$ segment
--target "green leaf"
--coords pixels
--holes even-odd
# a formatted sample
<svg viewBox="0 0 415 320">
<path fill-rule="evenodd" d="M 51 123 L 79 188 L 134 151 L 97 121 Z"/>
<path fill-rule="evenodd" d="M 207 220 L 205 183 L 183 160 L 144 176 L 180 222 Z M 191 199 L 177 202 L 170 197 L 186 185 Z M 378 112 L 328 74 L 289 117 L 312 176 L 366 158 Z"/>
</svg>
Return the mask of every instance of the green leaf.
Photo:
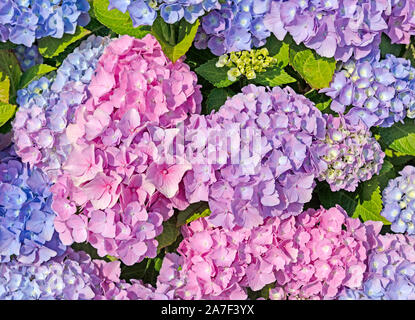
<svg viewBox="0 0 415 320">
<path fill-rule="evenodd" d="M 413 43 L 411 43 L 406 46 L 406 50 L 403 55 L 403 57 L 409 60 L 410 60 L 412 66 L 415 66 L 415 44 Z"/>
<path fill-rule="evenodd" d="M 0 81 L 0 102 L 8 103 L 9 101 L 10 84 L 10 80 L 8 77 L 4 77 L 4 79 Z"/>
<path fill-rule="evenodd" d="M 13 117 L 16 110 L 16 105 L 12 105 L 7 103 L 0 102 L 0 127 L 4 125 L 7 121 Z"/>
<path fill-rule="evenodd" d="M 97 252 L 97 249 L 93 247 L 90 243 L 86 242 L 82 242 L 84 243 L 73 243 L 70 247 L 76 251 L 82 251 L 88 254 L 91 258 L 92 259 L 102 259 L 102 257 L 99 256 Z M 104 259 L 108 261 L 110 261 L 106 256 Z"/>
<path fill-rule="evenodd" d="M 38 79 L 42 76 L 54 70 L 56 70 L 56 68 L 45 64 L 39 64 L 41 65 L 36 65 L 32 67 L 24 73 L 23 74 L 20 80 L 19 89 L 24 88 L 31 82 Z"/>
<path fill-rule="evenodd" d="M 271 67 L 264 72 L 258 73 L 256 74 L 256 78 L 252 80 L 255 83 L 261 85 L 273 87 L 295 82 L 297 81 L 296 79 L 292 77 L 282 69 L 278 67 Z"/>
<path fill-rule="evenodd" d="M 6 50 L 13 49 L 17 47 L 17 44 L 15 44 L 9 41 L 5 41 L 7 42 L 0 42 L 0 50 Z"/>
<path fill-rule="evenodd" d="M 327 109 L 330 105 L 332 101 L 332 99 L 326 95 L 324 94 L 320 94 L 315 90 L 313 90 L 309 92 L 304 95 L 313 102 L 314 102 L 316 107 L 321 111 L 323 111 Z"/>
<path fill-rule="evenodd" d="M 336 63 L 333 58 L 328 58 L 322 57 L 317 54 L 313 51 L 309 49 L 307 49 L 303 46 L 299 46 L 292 43 L 290 46 L 290 64 L 302 77 L 312 88 L 317 89 L 328 87 L 332 79 L 333 75 L 335 71 Z"/>
<path fill-rule="evenodd" d="M 382 33 L 380 46 L 380 50 L 382 58 L 383 58 L 388 54 L 392 54 L 395 56 L 401 56 L 402 51 L 405 49 L 405 45 L 401 44 L 392 44 L 390 38 L 384 33 Z"/>
<path fill-rule="evenodd" d="M 82 27 L 78 26 L 74 34 L 65 34 L 61 39 L 51 37 L 47 37 L 43 38 L 38 41 L 38 45 L 39 51 L 42 56 L 46 58 L 50 58 L 58 56 L 60 53 L 64 52 L 67 47 L 71 44 L 91 33 L 90 31 Z"/>
<path fill-rule="evenodd" d="M 397 174 L 394 167 L 394 166 L 390 161 L 386 160 L 385 159 L 381 169 L 379 173 L 376 177 L 379 184 L 381 190 L 383 190 L 387 185 L 390 179 L 396 178 Z"/>
<path fill-rule="evenodd" d="M 226 67 L 218 68 L 216 66 L 217 58 L 212 59 L 195 69 L 196 73 L 203 77 L 205 79 L 218 88 L 222 88 L 230 86 L 235 81 L 231 81 L 228 79 L 227 72 L 230 69 Z"/>
<path fill-rule="evenodd" d="M 228 90 L 227 90 L 223 88 L 215 88 L 208 94 L 206 105 L 207 103 L 207 113 L 210 114 L 212 110 L 219 110 L 220 107 L 226 102 L 227 98 L 231 95 Z"/>
<path fill-rule="evenodd" d="M 191 220 L 196 216 L 201 217 L 203 213 L 207 215 L 206 210 L 210 210 L 207 202 L 197 202 L 199 203 L 194 203 L 190 205 L 184 210 L 179 212 L 177 216 L 177 218 L 176 227 L 180 227 L 191 221 L 195 220 L 196 219 Z"/>
<path fill-rule="evenodd" d="M 387 225 L 392 224 L 382 216 L 379 214 L 382 210 L 382 201 L 381 192 L 378 179 L 375 177 L 370 180 L 363 182 L 361 186 L 357 205 L 352 217 L 356 218 L 360 217 L 364 221 L 372 220 L 373 221 L 380 221 Z"/>
<path fill-rule="evenodd" d="M 22 73 L 18 62 L 15 56 L 11 51 L 7 50 L 0 50 L 0 98 L 2 102 L 6 102 L 14 103 L 18 86 Z M 8 100 L 6 94 L 7 90 L 7 87 L 9 87 Z"/>
<path fill-rule="evenodd" d="M 269 55 L 273 57 L 277 60 L 277 65 L 279 68 L 283 68 L 289 64 L 289 44 L 286 42 L 280 41 L 273 35 L 271 35 L 268 39 L 264 47 L 268 49 Z"/>
<path fill-rule="evenodd" d="M 399 122 L 388 128 L 378 128 L 378 132 L 380 136 L 380 142 L 384 144 L 388 148 L 399 152 L 403 155 L 408 155 L 415 156 L 415 129 L 414 120 L 410 119 L 406 119 L 404 123 Z"/>
<path fill-rule="evenodd" d="M 358 196 L 356 192 L 349 192 L 342 190 L 336 192 L 332 192 L 328 184 L 326 183 L 320 185 L 317 193 L 320 200 L 324 208 L 329 209 L 337 204 L 341 206 L 349 215 L 354 213 L 357 206 L 357 198 Z"/>
<path fill-rule="evenodd" d="M 180 233 L 178 228 L 176 225 L 176 217 L 174 216 L 168 220 L 164 222 L 163 223 L 163 231 L 160 235 L 155 238 L 158 242 L 158 250 L 159 250 L 168 246 L 174 243 Z"/>
<path fill-rule="evenodd" d="M 173 62 L 177 61 L 181 57 L 188 51 L 191 46 L 196 34 L 198 28 L 200 23 L 198 19 L 192 24 L 188 23 L 186 20 L 182 19 L 178 22 L 174 24 L 167 24 L 161 17 L 157 17 L 152 26 L 152 33 L 156 38 L 159 42 L 163 50 L 167 57 Z"/>
<path fill-rule="evenodd" d="M 134 28 L 130 17 L 128 12 L 124 13 L 116 9 L 108 10 L 109 0 L 93 0 L 93 11 L 97 19 L 104 25 L 116 33 L 122 35 L 129 35 L 137 38 L 141 38 L 150 32 L 151 29 L 150 26 L 141 26 Z"/>
</svg>

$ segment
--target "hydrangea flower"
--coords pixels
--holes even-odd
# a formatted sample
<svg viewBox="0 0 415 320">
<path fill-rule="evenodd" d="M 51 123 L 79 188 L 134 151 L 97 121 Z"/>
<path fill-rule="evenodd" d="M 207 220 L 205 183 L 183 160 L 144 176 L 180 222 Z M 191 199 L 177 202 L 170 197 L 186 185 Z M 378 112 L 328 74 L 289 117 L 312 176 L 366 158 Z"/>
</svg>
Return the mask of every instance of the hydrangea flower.
<svg viewBox="0 0 415 320">
<path fill-rule="evenodd" d="M 36 45 L 30 46 L 32 47 L 27 47 L 23 45 L 19 45 L 13 50 L 23 72 L 26 71 L 32 67 L 36 65 L 44 63 L 43 62 L 43 58 L 40 54 L 37 46 Z"/>
<path fill-rule="evenodd" d="M 384 207 L 380 214 L 391 222 L 391 231 L 398 233 L 403 233 L 405 232 L 411 235 L 415 233 L 415 214 L 414 216 L 415 208 L 415 167 L 411 166 L 407 166 L 399 173 L 400 176 L 390 180 L 387 186 L 383 191 L 383 203 Z"/>
<path fill-rule="evenodd" d="M 302 43 L 324 57 L 333 57 L 337 60 L 347 61 L 352 57 L 358 60 L 378 53 L 381 39 L 381 33 L 385 32 L 391 39 L 393 43 L 402 43 L 409 44 L 410 36 L 415 34 L 415 22 L 412 15 L 414 4 L 408 0 L 397 1 L 393 0 L 369 1 L 347 0 L 303 1 L 290 0 L 286 1 L 272 1 L 269 11 L 263 19 L 264 26 L 270 30 L 279 40 L 283 40 L 288 32 L 297 44 Z"/>
<path fill-rule="evenodd" d="M 56 38 L 61 38 L 65 33 L 74 34 L 77 26 L 85 26 L 89 23 L 90 18 L 88 13 L 90 6 L 87 0 L 52 0 L 48 1 L 40 0 L 23 1 L 17 0 L 3 0 L 0 4 L 0 42 L 4 42 L 8 40 L 16 44 L 22 44 L 27 47 L 31 47 L 35 40 L 49 36 Z"/>
<path fill-rule="evenodd" d="M 410 61 L 402 58 L 397 58 L 389 53 L 384 60 L 370 62 L 368 61 L 355 61 L 351 60 L 344 65 L 342 70 L 335 74 L 329 88 L 322 89 L 320 92 L 324 92 L 333 99 L 331 109 L 342 114 L 346 112 L 346 107 L 351 106 L 347 113 L 347 117 L 351 119 L 354 124 L 361 120 L 369 127 L 375 126 L 388 127 L 399 121 L 403 122 L 404 117 L 415 118 L 415 69 L 411 66 Z"/>
<path fill-rule="evenodd" d="M 180 183 L 185 172 L 192 167 L 184 160 L 170 162 L 164 157 L 172 139 L 177 135 L 176 125 L 186 119 L 189 114 L 201 111 L 201 95 L 196 75 L 180 60 L 173 64 L 164 54 L 160 45 L 153 36 L 148 35 L 141 39 L 124 36 L 111 42 L 100 59 L 88 89 L 91 97 L 75 111 L 75 121 L 67 127 L 66 136 L 73 147 L 63 167 L 64 171 L 52 189 L 54 200 L 52 206 L 56 212 L 55 226 L 63 243 L 68 244 L 87 241 L 97 248 L 99 256 L 109 255 L 119 258 L 127 265 L 131 265 L 147 257 L 155 257 L 158 243 L 154 238 L 162 232 L 162 222 L 173 215 L 173 207 L 184 209 L 188 204 L 182 195 Z"/>
<path fill-rule="evenodd" d="M 54 258 L 41 264 L 28 265 L 22 264 L 15 260 L 0 264 L 0 300 L 90 300 L 129 299 L 134 300 L 143 299 L 166 299 L 166 295 L 158 293 L 147 285 L 143 285 L 141 281 L 133 280 L 131 284 L 119 279 L 121 270 L 119 261 L 107 262 L 100 260 L 93 260 L 83 251 L 76 252 L 68 248 L 64 255 Z"/>
<path fill-rule="evenodd" d="M 14 139 L 17 154 L 21 157 L 23 162 L 29 163 L 31 167 L 36 166 L 44 171 L 54 183 L 61 172 L 61 167 L 71 148 L 65 134 L 65 130 L 68 124 L 72 122 L 75 110 L 89 97 L 89 93 L 86 89 L 94 73 L 97 62 L 110 40 L 106 38 L 98 37 L 91 35 L 88 39 L 82 42 L 80 46 L 67 56 L 57 71 L 55 77 L 51 80 L 44 77 L 31 83 L 25 88 L 18 91 L 17 102 L 19 106 L 13 123 Z"/>
<path fill-rule="evenodd" d="M 40 263 L 48 260 L 52 257 L 61 255 L 64 252 L 65 248 L 60 242 L 53 225 L 55 214 L 51 208 L 52 197 L 50 190 L 51 184 L 45 175 L 37 168 L 30 169 L 27 165 L 22 163 L 14 151 L 13 145 L 0 152 L 0 261 L 1 263 L 10 261 L 11 256 L 15 256 L 18 261 L 22 263 Z"/>
<path fill-rule="evenodd" d="M 367 222 L 363 224 L 357 219 L 349 218 L 344 210 L 338 206 L 327 210 L 323 209 L 316 210 L 310 209 L 297 216 L 284 219 L 277 218 L 268 218 L 263 225 L 250 229 L 236 227 L 232 230 L 216 227 L 209 223 L 207 219 L 199 219 L 182 228 L 184 239 L 179 246 L 178 254 L 167 254 L 164 260 L 157 281 L 157 289 L 178 299 L 246 299 L 246 288 L 256 291 L 269 284 L 274 284 L 274 288 L 269 292 L 272 299 L 334 299 L 342 288 L 358 288 L 362 285 L 363 275 L 367 268 L 367 256 L 369 251 L 377 245 L 376 238 L 382 225 L 380 222 Z"/>
<path fill-rule="evenodd" d="M 233 52 L 228 55 L 226 54 L 219 57 L 216 67 L 220 68 L 226 66 L 230 68 L 227 74 L 230 81 L 236 81 L 242 74 L 248 79 L 256 79 L 256 73 L 260 73 L 266 71 L 266 69 L 272 66 L 276 63 L 276 59 L 269 56 L 268 48 L 261 48 L 263 49 L 249 51 Z"/>
<path fill-rule="evenodd" d="M 220 7 L 218 0 L 110 0 L 108 8 L 109 10 L 116 9 L 124 13 L 128 11 L 132 20 L 134 28 L 143 25 L 152 25 L 157 16 L 157 12 L 160 12 L 160 15 L 165 22 L 172 24 L 184 18 L 188 22 L 192 24 L 201 16 L 213 9 Z"/>
<path fill-rule="evenodd" d="M 388 234 L 379 236 L 376 248 L 371 251 L 368 258 L 368 269 L 365 275 L 364 282 L 361 288 L 355 289 L 347 289 L 342 291 L 338 298 L 341 300 L 415 300 L 415 284 L 413 276 L 415 272 L 415 239 L 409 236 L 399 235 Z"/>
<path fill-rule="evenodd" d="M 216 8 L 201 18 L 201 26 L 198 31 L 194 43 L 197 49 L 203 49 L 209 48 L 217 56 L 236 51 L 249 50 L 253 47 L 259 47 L 265 44 L 265 40 L 270 36 L 270 32 L 264 25 L 264 16 L 269 10 L 272 0 L 227 0 L 221 2 L 220 8 Z"/>
<path fill-rule="evenodd" d="M 185 174 L 184 182 L 186 195 L 190 202 L 208 200 L 212 213 L 209 218 L 213 224 L 231 229 L 236 225 L 243 227 L 250 228 L 260 225 L 266 217 L 299 215 L 305 202 L 310 201 L 316 178 L 326 167 L 326 163 L 318 157 L 318 141 L 323 141 L 326 134 L 325 121 L 321 113 L 312 102 L 287 87 L 283 89 L 276 87 L 269 91 L 264 87 L 250 85 L 243 88 L 242 92 L 227 100 L 218 112 L 210 114 L 205 120 L 193 115 L 185 126 L 188 131 L 187 137 L 195 137 L 186 143 L 187 152 L 193 151 L 200 157 L 204 157 L 211 166 L 196 166 Z M 201 194 L 209 197 L 207 199 L 196 196 L 194 201 L 191 197 Z M 203 141 L 203 136 L 207 137 L 208 143 Z M 191 163 L 196 163 L 196 157 Z"/>
<path fill-rule="evenodd" d="M 383 159 L 385 155 L 378 143 L 364 123 L 361 121 L 356 125 L 351 124 L 349 120 L 343 116 L 335 117 L 332 115 L 325 115 L 327 123 L 327 129 L 325 141 L 319 141 L 321 148 L 320 156 L 327 164 L 327 169 L 321 172 L 319 176 L 319 180 L 328 182 L 332 191 L 337 191 L 342 189 L 353 192 L 357 187 L 360 181 L 370 180 L 372 176 L 379 173 L 383 163 Z"/>
</svg>

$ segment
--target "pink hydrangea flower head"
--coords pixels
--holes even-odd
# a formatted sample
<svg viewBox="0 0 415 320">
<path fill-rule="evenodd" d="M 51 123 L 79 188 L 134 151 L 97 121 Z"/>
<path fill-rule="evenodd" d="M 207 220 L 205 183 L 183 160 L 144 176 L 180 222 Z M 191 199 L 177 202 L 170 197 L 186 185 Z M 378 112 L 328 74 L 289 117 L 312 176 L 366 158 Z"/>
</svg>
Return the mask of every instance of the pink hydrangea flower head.
<svg viewBox="0 0 415 320">
<path fill-rule="evenodd" d="M 63 172 L 53 188 L 54 199 L 53 206 L 57 213 L 55 225 L 64 243 L 88 241 L 97 249 L 100 256 L 110 255 L 121 259 L 124 264 L 131 265 L 147 257 L 156 257 L 158 243 L 155 239 L 162 231 L 162 223 L 172 216 L 174 207 L 184 209 L 189 204 L 184 196 L 182 180 L 185 173 L 192 168 L 191 164 L 179 158 L 168 161 L 164 153 L 178 133 L 177 126 L 192 113 L 201 112 L 201 95 L 196 75 L 180 60 L 173 64 L 164 54 L 160 45 L 153 36 L 148 35 L 142 39 L 123 36 L 110 42 L 97 64 L 95 72 L 88 87 L 89 97 L 75 112 L 74 121 L 67 126 L 66 135 L 72 148 L 63 166 Z"/>
</svg>

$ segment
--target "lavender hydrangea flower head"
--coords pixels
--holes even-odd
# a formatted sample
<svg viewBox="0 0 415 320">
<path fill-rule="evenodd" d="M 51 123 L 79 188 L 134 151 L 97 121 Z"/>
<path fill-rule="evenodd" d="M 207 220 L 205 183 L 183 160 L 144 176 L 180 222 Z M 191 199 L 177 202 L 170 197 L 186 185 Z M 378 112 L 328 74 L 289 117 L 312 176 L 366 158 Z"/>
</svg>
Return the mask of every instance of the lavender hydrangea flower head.
<svg viewBox="0 0 415 320">
<path fill-rule="evenodd" d="M 344 64 L 343 69 L 335 74 L 329 88 L 322 89 L 320 92 L 324 92 L 333 99 L 331 109 L 342 114 L 346 112 L 346 107 L 351 106 L 347 113 L 347 117 L 355 124 L 362 120 L 369 128 L 373 126 L 390 127 L 394 122 L 403 121 L 404 117 L 415 118 L 415 69 L 411 66 L 410 61 L 402 58 L 398 58 L 388 53 L 385 59 L 378 61 L 371 62 L 365 61 L 355 61 L 351 60 Z"/>
<path fill-rule="evenodd" d="M 414 216 L 415 208 L 415 167 L 411 166 L 406 166 L 400 173 L 398 177 L 389 181 L 388 186 L 383 191 L 383 201 L 384 207 L 381 214 L 383 216 L 392 223 L 391 228 L 392 232 L 401 233 L 407 232 L 410 235 L 415 234 L 415 214 Z"/>
<path fill-rule="evenodd" d="M 409 37 L 415 33 L 414 19 L 412 14 L 414 5 L 411 1 L 393 1 L 385 0 L 377 1 L 339 0 L 317 1 L 303 1 L 290 0 L 286 1 L 272 1 L 269 11 L 263 19 L 264 26 L 270 30 L 279 40 L 283 40 L 288 32 L 297 44 L 303 43 L 308 47 L 315 50 L 319 54 L 326 57 L 333 57 L 337 60 L 346 61 L 353 57 L 358 60 L 370 56 L 376 55 L 379 51 L 379 46 L 381 39 L 381 33 L 385 32 L 391 39 L 393 43 L 409 43 Z"/>
<path fill-rule="evenodd" d="M 357 187 L 359 182 L 368 180 L 374 175 L 379 173 L 383 163 L 383 159 L 385 155 L 378 143 L 364 123 L 360 121 L 357 125 L 352 125 L 348 119 L 341 115 L 337 118 L 332 115 L 325 115 L 327 123 L 327 129 L 325 141 L 319 141 L 321 148 L 321 157 L 327 164 L 327 168 L 321 172 L 318 178 L 321 181 L 326 180 L 329 184 L 332 191 L 337 191 L 343 189 L 347 191 L 354 191 Z"/>
<path fill-rule="evenodd" d="M 23 162 L 28 163 L 32 166 L 36 166 L 44 171 L 54 183 L 61 172 L 61 166 L 71 148 L 65 133 L 66 126 L 72 122 L 75 110 L 89 97 L 89 93 L 86 89 L 93 75 L 98 60 L 109 42 L 109 38 L 96 37 L 92 35 L 70 54 L 67 57 L 57 71 L 55 77 L 51 80 L 44 77 L 31 83 L 25 88 L 17 91 L 19 108 L 13 121 L 14 139 L 17 154 L 21 157 Z"/>
<path fill-rule="evenodd" d="M 249 228 L 261 225 L 266 217 L 275 216 L 285 217 L 300 214 L 304 203 L 309 201 L 315 184 L 314 180 L 326 167 L 326 163 L 318 157 L 318 141 L 323 141 L 326 134 L 325 121 L 320 111 L 306 98 L 297 94 L 289 87 L 283 89 L 276 87 L 269 91 L 265 88 L 250 85 L 243 88 L 241 93 L 229 98 L 219 111 L 206 117 L 206 121 L 193 117 L 189 120 L 200 135 L 206 130 L 210 144 L 204 149 L 197 145 L 200 141 L 196 138 L 188 147 L 194 144 L 198 154 L 215 161 L 211 167 L 215 174 L 206 166 L 201 172 L 189 171 L 184 178 L 186 194 L 197 194 L 199 189 L 209 185 L 208 201 L 212 213 L 208 218 L 215 226 L 221 226 L 231 229 L 236 225 Z M 193 181 L 207 181 L 197 187 Z M 199 174 L 205 177 L 199 179 Z"/>
<path fill-rule="evenodd" d="M 22 44 L 27 47 L 31 47 L 35 40 L 49 36 L 56 38 L 61 38 L 65 33 L 74 34 L 77 26 L 85 26 L 89 23 L 90 18 L 88 13 L 90 6 L 87 0 L 76 0 L 52 1 L 34 0 L 30 1 L 4 0 L 0 4 L 0 41 L 4 42 L 8 40 L 16 44 Z"/>
<path fill-rule="evenodd" d="M 30 169 L 27 165 L 22 163 L 14 151 L 14 147 L 12 146 L 0 152 L 0 262 L 6 262 L 10 261 L 11 256 L 15 256 L 18 261 L 22 263 L 40 263 L 48 260 L 52 257 L 58 256 L 64 252 L 65 248 L 61 243 L 53 225 L 55 214 L 51 207 L 52 196 L 50 190 L 51 184 L 45 175 L 37 168 Z"/>
<path fill-rule="evenodd" d="M 201 25 L 196 36 L 195 43 L 196 48 L 201 49 L 209 48 L 214 54 L 218 56 L 235 51 L 249 50 L 253 47 L 258 47 L 263 45 L 266 39 L 270 34 L 263 21 L 264 15 L 268 12 L 271 0 L 245 0 L 241 1 L 231 0 L 226 0 L 221 3 L 219 8 L 211 11 L 201 19 Z"/>
<path fill-rule="evenodd" d="M 346 289 L 337 297 L 341 300 L 361 300 L 415 300 L 415 284 L 414 280 L 415 268 L 415 239 L 410 236 L 388 234 L 379 236 L 377 247 L 370 252 L 368 259 L 368 270 L 365 274 L 364 282 L 361 289 Z"/>
</svg>

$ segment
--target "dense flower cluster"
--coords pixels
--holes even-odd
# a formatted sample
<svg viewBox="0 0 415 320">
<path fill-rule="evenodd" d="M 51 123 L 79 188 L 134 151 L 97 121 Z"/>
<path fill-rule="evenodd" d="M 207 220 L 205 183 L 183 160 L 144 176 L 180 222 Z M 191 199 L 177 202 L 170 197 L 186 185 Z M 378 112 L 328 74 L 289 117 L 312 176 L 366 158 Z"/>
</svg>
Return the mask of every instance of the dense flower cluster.
<svg viewBox="0 0 415 320">
<path fill-rule="evenodd" d="M 388 235 L 379 236 L 377 248 L 371 251 L 368 260 L 368 270 L 366 274 L 362 289 L 346 289 L 339 295 L 339 299 L 344 300 L 415 300 L 415 283 L 414 279 L 415 269 L 415 239 L 412 237 L 401 235 L 386 234 Z"/>
<path fill-rule="evenodd" d="M 337 60 L 348 61 L 353 55 L 356 60 L 378 53 L 381 39 L 381 33 L 384 32 L 391 38 L 393 43 L 409 43 L 410 35 L 415 34 L 415 22 L 413 12 L 415 5 L 412 1 L 406 0 L 399 1 L 391 0 L 371 1 L 345 0 L 303 1 L 290 0 L 286 1 L 272 1 L 269 12 L 264 19 L 264 24 L 279 40 L 283 40 L 288 32 L 297 44 L 303 43 L 308 47 L 314 49 L 319 54 L 326 57 L 333 57 Z"/>
<path fill-rule="evenodd" d="M 213 9 L 216 9 L 220 7 L 218 0 L 139 0 L 110 0 L 108 9 L 110 10 L 115 8 L 124 13 L 128 11 L 132 20 L 134 28 L 143 25 L 152 25 L 157 16 L 157 11 L 159 11 L 162 18 L 167 23 L 172 24 L 184 18 L 188 22 L 192 24 L 201 16 Z"/>
<path fill-rule="evenodd" d="M 77 25 L 84 26 L 89 23 L 90 18 L 88 13 L 90 6 L 87 0 L 52 0 L 48 1 L 38 0 L 25 1 L 13 0 L 3 0 L 0 4 L 0 42 L 4 42 L 8 40 L 16 44 L 22 44 L 28 47 L 32 46 L 35 40 L 49 36 L 56 38 L 61 38 L 65 33 L 74 34 Z"/>
<path fill-rule="evenodd" d="M 270 33 L 264 25 L 263 19 L 265 14 L 269 11 L 271 0 L 245 0 L 241 1 L 233 0 L 228 0 L 221 2 L 220 8 L 211 11 L 201 19 L 201 25 L 196 36 L 195 42 L 195 46 L 200 49 L 208 48 L 217 56 L 236 51 L 249 50 L 253 47 L 258 47 L 264 44 L 266 39 L 270 36 Z"/>
<path fill-rule="evenodd" d="M 234 52 L 220 56 L 218 61 L 215 66 L 219 68 L 226 66 L 230 68 L 227 74 L 230 81 L 236 81 L 239 76 L 244 75 L 248 79 L 256 79 L 256 73 L 264 72 L 266 69 L 276 63 L 276 59 L 269 56 L 268 49 L 264 48 L 257 50 Z"/>
<path fill-rule="evenodd" d="M 36 45 L 30 46 L 32 47 L 27 47 L 23 45 L 19 45 L 12 51 L 16 54 L 15 55 L 19 62 L 21 68 L 23 72 L 26 71 L 32 67 L 36 65 L 44 63 L 43 62 L 43 58 L 40 54 L 37 46 Z"/>
<path fill-rule="evenodd" d="M 267 284 L 276 283 L 271 295 L 275 299 L 325 299 L 334 298 L 342 288 L 359 288 L 362 283 L 368 251 L 376 245 L 376 238 L 382 223 L 371 222 L 363 224 L 357 219 L 349 218 L 340 206 L 328 210 L 323 209 L 317 210 L 309 209 L 298 216 L 285 219 L 275 218 L 267 219 L 264 224 L 251 230 L 237 227 L 231 231 L 221 228 L 215 228 L 205 219 L 199 219 L 184 227 L 182 231 L 184 238 L 178 249 L 180 256 L 176 254 L 168 254 L 163 262 L 158 279 L 158 289 L 181 299 L 243 299 L 247 297 L 245 288 L 248 287 L 255 291 L 262 289 Z"/>
<path fill-rule="evenodd" d="M 410 235 L 415 233 L 415 214 L 414 216 L 415 208 L 415 167 L 411 166 L 407 166 L 400 172 L 400 176 L 389 181 L 388 186 L 383 191 L 383 201 L 384 207 L 381 214 L 383 216 L 392 223 L 391 228 L 392 232 L 401 233 L 407 232 Z"/>
<path fill-rule="evenodd" d="M 327 169 L 321 172 L 318 178 L 321 181 L 326 180 L 329 184 L 332 191 L 337 191 L 343 189 L 347 191 L 354 191 L 357 187 L 359 182 L 369 180 L 373 175 L 378 174 L 382 166 L 384 155 L 379 144 L 364 123 L 360 121 L 355 125 L 351 124 L 349 120 L 343 116 L 335 117 L 332 115 L 325 115 L 327 122 L 327 129 L 325 141 L 319 141 L 321 147 L 320 154 L 321 158 L 327 163 Z"/>
<path fill-rule="evenodd" d="M 73 120 L 74 113 L 78 106 L 87 100 L 89 93 L 86 89 L 94 73 L 97 62 L 109 41 L 109 38 L 96 37 L 92 35 L 70 54 L 66 57 L 52 81 L 44 77 L 30 83 L 27 87 L 18 91 L 17 102 L 19 106 L 13 125 L 14 131 L 14 138 L 17 154 L 26 162 L 43 170 L 54 183 L 61 172 L 61 167 L 71 149 L 65 135 L 66 126 Z"/>
<path fill-rule="evenodd" d="M 52 206 L 57 213 L 55 226 L 63 243 L 88 241 L 97 249 L 100 256 L 109 255 L 120 258 L 125 264 L 131 265 L 147 257 L 155 257 L 158 243 L 154 238 L 162 232 L 162 222 L 173 215 L 173 206 L 183 210 L 187 205 L 179 190 L 179 185 L 185 172 L 191 168 L 189 163 L 176 161 L 171 164 L 164 158 L 163 148 L 167 150 L 171 140 L 177 133 L 176 125 L 187 118 L 188 114 L 200 112 L 201 96 L 196 76 L 187 65 L 180 61 L 173 63 L 164 55 L 159 44 L 153 36 L 148 35 L 142 39 L 124 36 L 111 42 L 99 60 L 95 73 L 88 87 L 90 98 L 76 110 L 74 123 L 68 126 L 66 136 L 74 147 L 64 165 L 64 173 L 53 187 L 54 199 Z"/>
<path fill-rule="evenodd" d="M 27 165 L 22 163 L 16 155 L 13 146 L 0 152 L 0 261 L 1 263 L 10 261 L 10 256 L 16 256 L 17 260 L 23 263 L 36 263 L 46 261 L 55 256 L 62 254 L 65 249 L 60 242 L 53 225 L 55 214 L 51 208 L 51 204 L 52 198 L 50 190 L 50 183 L 45 175 L 38 168 L 30 169 Z"/>
<path fill-rule="evenodd" d="M 190 170 L 185 177 L 189 174 L 189 183 L 185 183 L 186 192 L 190 200 L 189 194 L 199 192 L 209 185 L 209 205 L 212 212 L 209 218 L 213 224 L 231 229 L 236 225 L 248 228 L 260 225 L 267 216 L 288 216 L 300 214 L 304 203 L 309 201 L 315 184 L 314 180 L 326 166 L 325 162 L 318 158 L 316 142 L 324 139 L 326 122 L 320 111 L 307 99 L 297 94 L 289 87 L 283 89 L 276 87 L 269 91 L 265 88 L 250 85 L 243 88 L 241 93 L 234 96 L 226 101 L 219 111 L 208 116 L 206 120 L 193 117 L 187 127 L 195 131 L 195 139 L 187 144 L 188 150 L 198 150 L 197 155 L 203 155 L 210 160 L 215 160 L 211 168 L 217 172 L 212 176 L 212 171 L 207 166 L 202 166 L 202 170 Z M 209 143 L 203 151 L 200 139 L 202 135 L 209 136 Z M 213 152 L 217 155 L 214 159 L 210 158 Z"/>
<path fill-rule="evenodd" d="M 392 125 L 396 122 L 401 121 L 406 117 L 415 118 L 415 69 L 411 66 L 410 61 L 402 58 L 396 58 L 395 56 L 388 54 L 385 59 L 371 63 L 367 61 L 355 61 L 351 60 L 345 64 L 343 69 L 335 74 L 329 88 L 322 89 L 320 92 L 324 92 L 333 99 L 331 109 L 337 112 L 344 113 L 349 105 L 353 107 L 347 112 L 347 116 L 351 119 L 353 123 L 357 123 L 361 119 L 368 127 L 377 126 L 388 127 Z"/>
</svg>

